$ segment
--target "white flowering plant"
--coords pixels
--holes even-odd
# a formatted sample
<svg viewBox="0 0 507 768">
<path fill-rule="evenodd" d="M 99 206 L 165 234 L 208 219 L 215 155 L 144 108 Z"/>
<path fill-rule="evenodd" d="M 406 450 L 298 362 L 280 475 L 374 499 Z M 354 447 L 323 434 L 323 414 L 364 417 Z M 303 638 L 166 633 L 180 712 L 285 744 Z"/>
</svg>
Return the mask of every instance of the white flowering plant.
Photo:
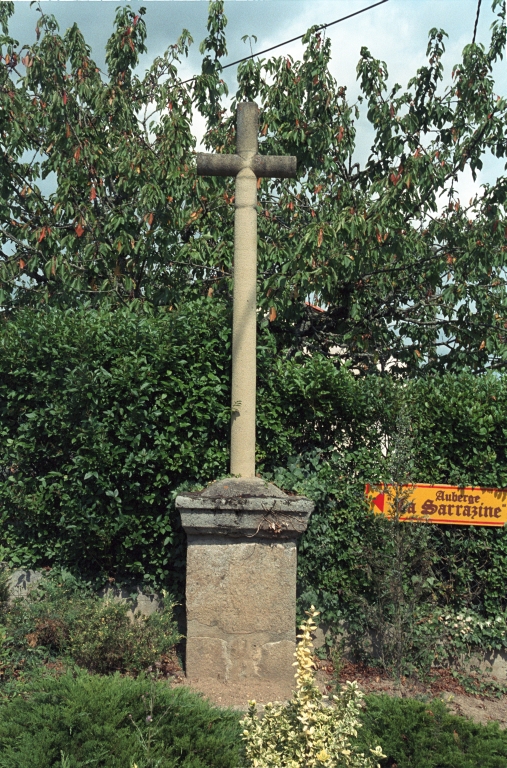
<svg viewBox="0 0 507 768">
<path fill-rule="evenodd" d="M 249 710 L 241 722 L 248 766 L 252 768 L 361 768 L 379 768 L 378 760 L 384 756 L 379 745 L 367 755 L 355 749 L 354 740 L 361 725 L 358 717 L 363 695 L 355 682 L 348 682 L 331 701 L 321 693 L 315 682 L 315 670 L 312 634 L 317 628 L 315 620 L 320 613 L 312 606 L 300 628 L 299 641 L 296 652 L 296 689 L 291 700 L 285 704 L 275 703 L 266 705 L 263 718 L 258 717 L 256 701 L 249 702 Z"/>
<path fill-rule="evenodd" d="M 413 639 L 412 656 L 425 661 L 419 667 L 429 671 L 432 666 L 450 666 L 457 668 L 466 667 L 474 655 L 482 656 L 486 653 L 493 653 L 507 649 L 507 614 L 503 613 L 488 618 L 470 609 L 454 610 L 450 608 L 444 613 L 440 607 L 429 607 L 422 604 L 415 613 L 415 628 Z"/>
</svg>

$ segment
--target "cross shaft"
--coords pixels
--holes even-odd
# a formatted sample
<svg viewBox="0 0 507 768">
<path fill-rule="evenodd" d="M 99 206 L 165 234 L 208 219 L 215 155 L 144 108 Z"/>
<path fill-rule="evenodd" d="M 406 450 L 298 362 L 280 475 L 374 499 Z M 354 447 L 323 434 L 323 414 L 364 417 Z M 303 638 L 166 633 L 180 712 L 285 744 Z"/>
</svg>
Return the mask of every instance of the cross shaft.
<svg viewBox="0 0 507 768">
<path fill-rule="evenodd" d="M 233 328 L 232 340 L 231 445 L 230 473 L 243 477 L 255 477 L 256 370 L 256 320 L 257 306 L 256 295 L 257 273 L 257 178 L 266 177 L 290 178 L 296 176 L 296 158 L 287 156 L 262 156 L 258 154 L 259 111 L 256 103 L 245 102 L 237 105 L 236 155 L 218 155 L 201 153 L 197 154 L 197 171 L 198 175 L 235 176 L 234 261 Z"/>
</svg>

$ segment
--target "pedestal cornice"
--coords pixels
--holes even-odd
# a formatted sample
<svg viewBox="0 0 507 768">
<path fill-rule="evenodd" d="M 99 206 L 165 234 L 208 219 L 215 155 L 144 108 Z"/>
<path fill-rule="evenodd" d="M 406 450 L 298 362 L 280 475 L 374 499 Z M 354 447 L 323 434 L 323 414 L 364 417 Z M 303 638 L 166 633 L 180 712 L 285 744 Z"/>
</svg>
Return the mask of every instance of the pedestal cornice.
<svg viewBox="0 0 507 768">
<path fill-rule="evenodd" d="M 313 502 L 305 497 L 288 495 L 273 485 L 256 478 L 244 479 L 233 478 L 216 482 L 201 492 L 180 494 L 176 499 L 176 508 L 180 511 L 183 528 L 188 535 L 208 535 L 281 539 L 296 538 L 305 531 L 314 506 Z"/>
</svg>

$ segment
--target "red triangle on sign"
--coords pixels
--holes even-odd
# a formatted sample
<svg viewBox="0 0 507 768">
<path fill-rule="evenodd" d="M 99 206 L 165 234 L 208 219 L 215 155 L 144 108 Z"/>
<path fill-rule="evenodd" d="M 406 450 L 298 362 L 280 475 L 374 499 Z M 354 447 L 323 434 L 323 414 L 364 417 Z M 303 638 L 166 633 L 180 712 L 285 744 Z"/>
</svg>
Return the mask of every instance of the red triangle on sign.
<svg viewBox="0 0 507 768">
<path fill-rule="evenodd" d="M 385 494 L 381 493 L 377 495 L 377 496 L 373 501 L 373 505 L 377 507 L 381 512 L 384 512 Z"/>
</svg>

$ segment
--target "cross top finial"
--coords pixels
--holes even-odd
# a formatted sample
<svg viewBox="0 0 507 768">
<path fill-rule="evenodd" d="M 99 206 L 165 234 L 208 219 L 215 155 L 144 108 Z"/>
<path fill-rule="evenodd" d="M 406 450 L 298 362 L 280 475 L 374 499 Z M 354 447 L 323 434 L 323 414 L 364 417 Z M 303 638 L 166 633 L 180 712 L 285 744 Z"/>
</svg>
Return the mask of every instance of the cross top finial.
<svg viewBox="0 0 507 768">
<path fill-rule="evenodd" d="M 231 453 L 230 468 L 231 474 L 243 477 L 255 477 L 256 360 L 256 319 L 257 311 L 256 292 L 257 270 L 257 178 L 266 177 L 290 178 L 296 176 L 296 157 L 258 155 L 259 108 L 254 102 L 241 102 L 237 107 L 236 153 L 222 155 L 197 153 L 197 171 L 198 175 L 236 176 L 234 238 L 234 289 L 233 308 Z"/>
</svg>

